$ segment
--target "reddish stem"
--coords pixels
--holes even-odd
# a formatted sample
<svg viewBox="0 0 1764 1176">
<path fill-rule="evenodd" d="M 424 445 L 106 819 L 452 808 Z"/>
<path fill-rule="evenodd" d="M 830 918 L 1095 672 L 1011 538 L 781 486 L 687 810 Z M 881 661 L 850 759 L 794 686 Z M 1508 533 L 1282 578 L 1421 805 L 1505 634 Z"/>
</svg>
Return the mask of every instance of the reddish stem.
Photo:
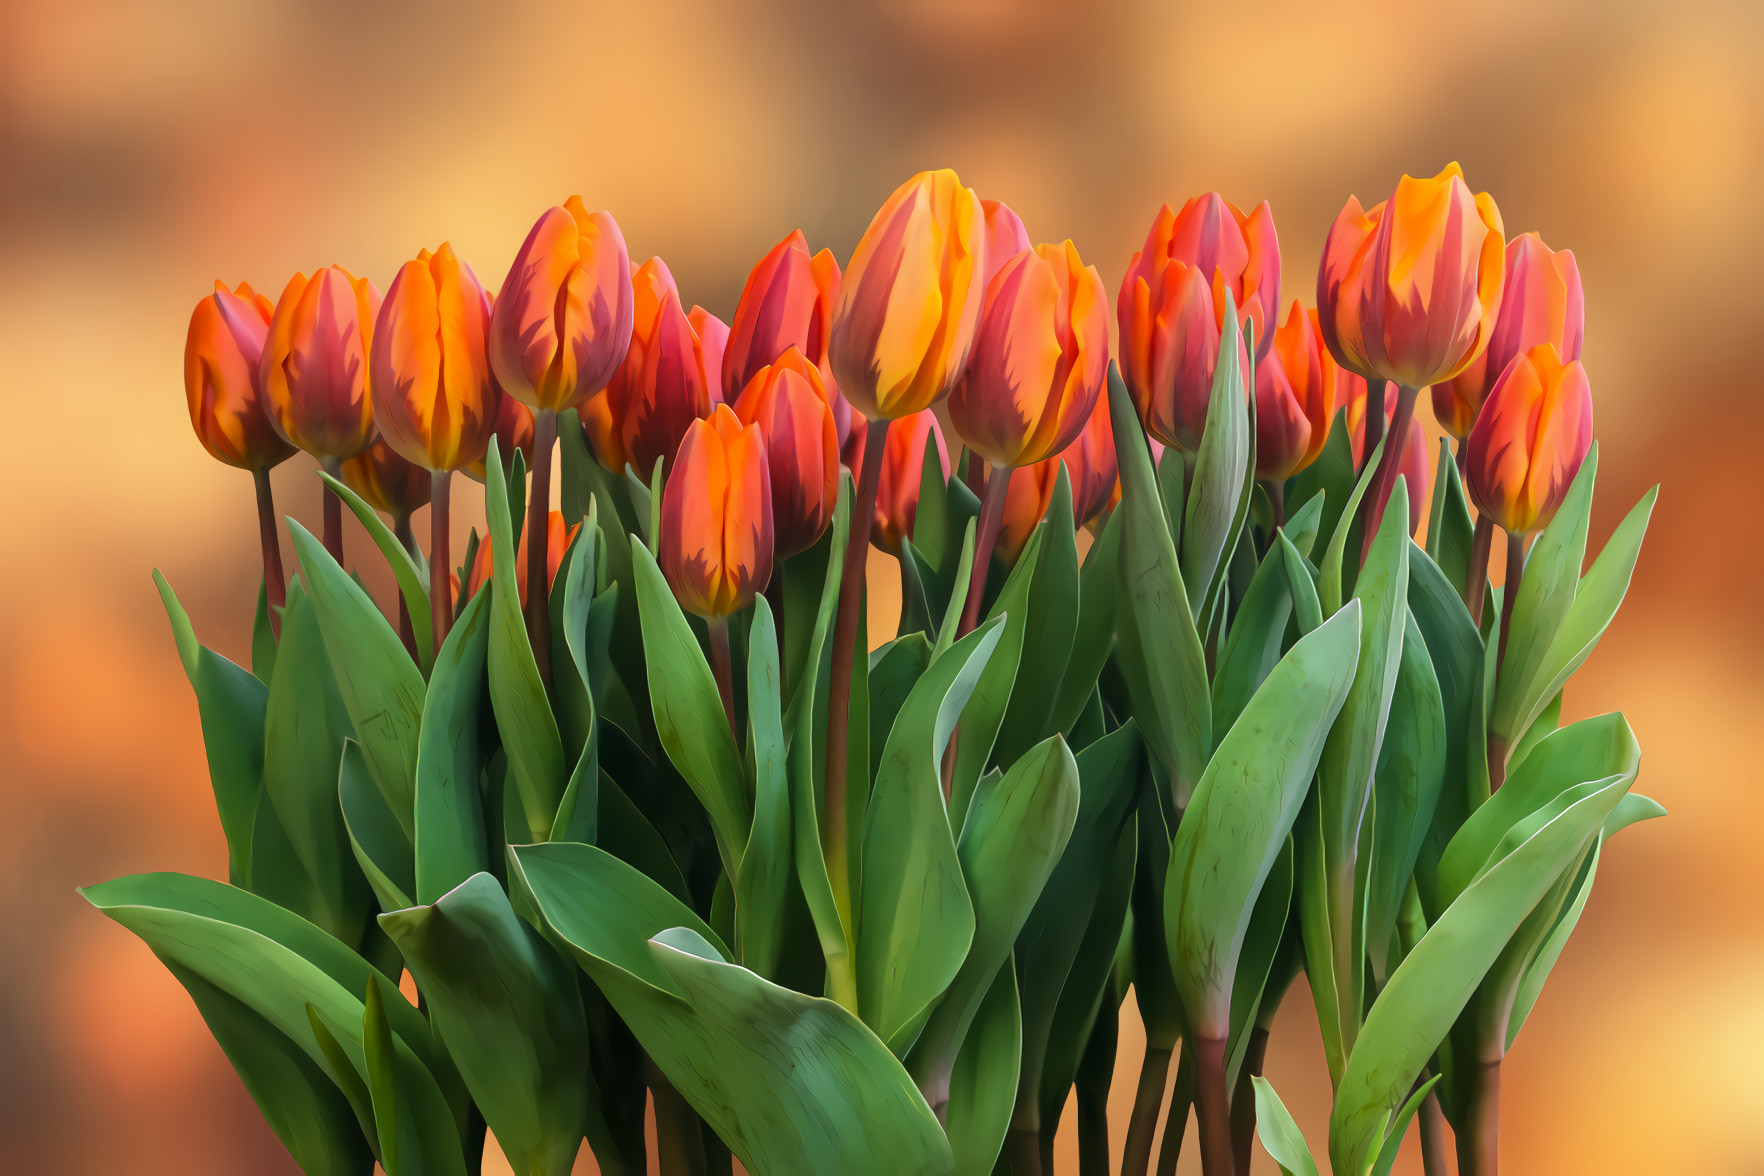
<svg viewBox="0 0 1764 1176">
<path fill-rule="evenodd" d="M 726 616 L 709 619 L 708 625 L 714 674 L 725 713 L 731 732 L 739 746 L 740 736 L 736 726 L 733 686 L 733 665 L 728 620 Z"/>
<path fill-rule="evenodd" d="M 1262 1074 L 1270 1031 L 1262 1025 L 1255 1025 L 1251 1032 L 1238 1082 L 1232 1098 L 1231 1115 L 1231 1132 L 1237 1176 L 1249 1176 L 1257 1119 L 1254 1099 L 1253 1078 Z"/>
<path fill-rule="evenodd" d="M 323 545 L 340 567 L 344 565 L 344 555 L 342 525 L 342 499 L 327 486 L 322 484 L 322 535 Z M 337 458 L 323 457 L 320 465 L 335 478 L 341 478 L 341 463 Z"/>
<path fill-rule="evenodd" d="M 1404 449 L 1412 421 L 1418 390 L 1399 385 L 1397 407 L 1387 434 L 1379 465 L 1362 507 L 1362 518 L 1365 522 L 1361 557 L 1363 561 L 1375 537 L 1370 521 L 1376 515 L 1381 521 L 1398 476 Z M 1368 424 L 1374 418 L 1367 416 Z M 1415 491 L 1411 488 L 1411 500 Z M 1382 411 L 1377 416 L 1382 419 Z"/>
<path fill-rule="evenodd" d="M 413 623 L 402 588 L 395 588 L 399 639 L 414 663 L 420 661 L 414 631 Z M 406 551 L 414 550 L 414 539 L 409 514 L 395 518 L 392 531 Z"/>
<path fill-rule="evenodd" d="M 1226 1071 L 1227 1042 L 1222 1038 L 1197 1038 L 1193 1043 L 1196 1071 L 1196 1107 L 1202 1167 L 1205 1176 L 1236 1176 L 1231 1137 L 1229 1095 Z"/>
<path fill-rule="evenodd" d="M 1172 1050 L 1148 1044 L 1141 1069 L 1136 1095 L 1127 1128 L 1120 1176 L 1146 1176 L 1150 1165 L 1152 1148 L 1167 1081 Z"/>
<path fill-rule="evenodd" d="M 1494 525 L 1491 516 L 1481 515 L 1475 525 L 1471 555 L 1464 588 L 1464 599 L 1472 620 L 1480 633 L 1487 586 L 1488 568 L 1491 554 Z"/>
<path fill-rule="evenodd" d="M 1362 456 L 1361 468 L 1356 470 L 1356 474 L 1363 472 L 1363 464 L 1384 437 L 1386 420 L 1384 409 L 1386 380 L 1369 378 L 1365 411 L 1361 452 Z"/>
<path fill-rule="evenodd" d="M 285 604 L 285 576 L 282 564 L 269 469 L 253 470 L 260 532 L 260 543 L 262 550 L 263 574 L 269 608 L 269 620 L 273 634 L 279 639 L 281 620 L 281 611 Z"/>
<path fill-rule="evenodd" d="M 552 409 L 535 412 L 533 463 L 525 533 L 527 540 L 527 585 L 526 616 L 528 632 L 540 678 L 549 691 L 550 624 L 548 527 L 552 457 L 557 435 L 557 414 Z"/>
<path fill-rule="evenodd" d="M 958 640 L 973 630 L 977 623 L 992 554 L 1002 523 L 1011 471 L 1006 467 L 992 466 L 988 472 L 977 529 L 969 587 L 956 636 Z"/>
<path fill-rule="evenodd" d="M 1479 1060 L 1470 1093 L 1465 1129 L 1458 1137 L 1458 1176 L 1498 1176 L 1499 1162 L 1500 1076 L 1501 1058 Z"/>
<path fill-rule="evenodd" d="M 430 600 L 433 649 L 437 657 L 449 633 L 453 617 L 450 546 L 450 497 L 451 471 L 441 470 L 432 472 L 430 507 Z"/>
</svg>

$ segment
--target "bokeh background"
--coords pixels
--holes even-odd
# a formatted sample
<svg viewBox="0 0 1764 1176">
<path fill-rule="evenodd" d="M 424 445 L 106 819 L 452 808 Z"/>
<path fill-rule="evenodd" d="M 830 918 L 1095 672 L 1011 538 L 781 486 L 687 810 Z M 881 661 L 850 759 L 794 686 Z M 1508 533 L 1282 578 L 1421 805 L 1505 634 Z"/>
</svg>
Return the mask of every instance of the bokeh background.
<svg viewBox="0 0 1764 1176">
<path fill-rule="evenodd" d="M 1577 254 L 1588 294 L 1586 348 L 1603 444 L 1595 542 L 1653 482 L 1665 483 L 1627 607 L 1567 695 L 1574 717 L 1622 707 L 1647 752 L 1640 785 L 1673 815 L 1625 835 L 1506 1069 L 1505 1157 L 1509 1173 L 1764 1173 L 1764 853 L 1760 853 L 1761 562 L 1750 526 L 1758 485 L 1760 270 L 1764 263 L 1764 6 L 1745 1 L 1481 0 L 1477 4 L 946 0 L 561 3 L 7 0 L 0 4 L 0 486 L 5 521 L 0 631 L 0 1171 L 190 1174 L 292 1171 L 182 992 L 135 939 L 79 902 L 72 888 L 128 871 L 171 868 L 225 876 L 195 714 L 148 571 L 163 568 L 209 643 L 243 658 L 258 570 L 250 479 L 205 457 L 190 432 L 179 376 L 187 314 L 217 275 L 277 293 L 290 272 L 338 261 L 386 286 L 400 261 L 446 238 L 494 284 L 537 213 L 574 191 L 619 217 L 634 257 L 665 256 L 686 297 L 728 318 L 748 267 L 794 226 L 844 259 L 882 197 L 916 169 L 950 165 L 983 194 L 1012 202 L 1037 240 L 1072 237 L 1113 288 L 1160 205 L 1214 188 L 1244 206 L 1269 198 L 1280 229 L 1288 294 L 1310 299 L 1321 238 L 1348 193 L 1381 200 L 1404 171 L 1431 174 L 1453 158 L 1500 203 L 1509 233 L 1532 229 Z M 1309 1002 L 1300 986 L 1276 1028 L 1268 1071 L 1314 1140 L 1322 1140 L 1328 1097 Z M 275 471 L 281 507 L 316 526 L 318 484 L 307 458 Z M 1124 1040 L 1118 1142 L 1140 1047 Z"/>
</svg>

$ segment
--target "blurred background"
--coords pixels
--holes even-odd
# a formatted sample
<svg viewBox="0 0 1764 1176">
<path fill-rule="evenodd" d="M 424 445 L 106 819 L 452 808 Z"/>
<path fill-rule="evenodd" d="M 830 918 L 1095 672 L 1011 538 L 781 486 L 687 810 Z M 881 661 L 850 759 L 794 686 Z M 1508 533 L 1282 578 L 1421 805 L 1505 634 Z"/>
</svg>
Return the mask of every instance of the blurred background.
<svg viewBox="0 0 1764 1176">
<path fill-rule="evenodd" d="M 729 317 L 749 266 L 794 227 L 844 260 L 882 198 L 913 171 L 942 166 L 1019 211 L 1036 240 L 1072 238 L 1113 289 L 1160 205 L 1214 189 L 1243 206 L 1272 201 L 1291 296 L 1311 301 L 1321 239 L 1348 194 L 1380 201 L 1405 171 L 1431 175 L 1453 158 L 1499 202 L 1509 234 L 1531 229 L 1577 254 L 1588 294 L 1586 345 L 1602 448 L 1595 544 L 1653 482 L 1665 483 L 1627 605 L 1567 695 L 1572 718 L 1622 707 L 1646 749 L 1640 786 L 1673 814 L 1626 835 L 1605 861 L 1584 918 L 1505 1069 L 1504 1152 L 1508 1173 L 1764 1173 L 1764 856 L 1756 844 L 1764 790 L 1756 748 L 1764 690 L 1759 548 L 1733 520 L 1756 500 L 1764 156 L 1764 6 L 1744 1 L 1483 0 L 1476 4 L 959 0 L 559 3 L 3 0 L 0 11 L 0 479 L 9 557 L 0 592 L 0 1171 L 194 1174 L 293 1171 L 182 991 L 133 937 L 86 907 L 72 888 L 134 870 L 226 871 L 195 712 L 149 573 L 164 570 L 208 643 L 244 661 L 258 568 L 250 478 L 207 458 L 191 434 L 180 379 L 187 315 L 217 276 L 276 295 L 291 272 L 336 261 L 386 286 L 401 261 L 446 238 L 494 286 L 537 213 L 575 191 L 618 216 L 634 257 L 665 256 L 687 300 Z M 1300 982 L 1274 1034 L 1268 1073 L 1320 1147 L 1329 1097 L 1312 1012 Z M 317 528 L 318 482 L 304 456 L 275 470 L 279 506 Z M 1130 1030 L 1122 1046 L 1117 1149 L 1140 1053 Z M 388 585 L 354 529 L 349 546 L 384 599 Z"/>
</svg>

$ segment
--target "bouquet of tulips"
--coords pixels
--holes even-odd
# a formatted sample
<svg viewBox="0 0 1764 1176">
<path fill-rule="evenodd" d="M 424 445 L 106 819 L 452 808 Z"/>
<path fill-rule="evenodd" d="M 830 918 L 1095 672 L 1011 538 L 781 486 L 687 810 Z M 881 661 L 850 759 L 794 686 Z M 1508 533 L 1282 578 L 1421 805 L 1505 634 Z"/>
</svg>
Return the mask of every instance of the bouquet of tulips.
<svg viewBox="0 0 1764 1176">
<path fill-rule="evenodd" d="M 386 295 L 337 267 L 293 278 L 277 302 L 219 285 L 191 319 L 185 373 L 192 423 L 210 453 L 256 477 L 265 567 L 248 671 L 201 644 L 167 583 L 158 583 L 198 706 L 230 876 L 133 875 L 87 889 L 91 903 L 142 938 L 186 988 L 271 1127 L 308 1174 L 478 1172 L 488 1130 L 517 1173 L 568 1173 L 585 1139 L 601 1171 L 932 1174 L 1047 1173 L 1060 1109 L 1076 1097 L 1081 1173 L 1110 1170 L 1108 1101 L 1121 1001 L 1132 988 L 1148 1040 L 1121 1171 L 1143 1175 L 1168 1101 L 1159 1172 L 1173 1172 L 1191 1111 L 1207 1176 L 1246 1172 L 1256 1139 L 1287 1173 L 1317 1173 L 1319 1164 L 1260 1070 L 1274 1014 L 1301 971 L 1308 979 L 1336 1097 L 1324 1151 L 1336 1176 L 1387 1173 L 1413 1124 L 1430 1174 L 1458 1172 L 1496 1171 L 1500 1067 L 1584 906 L 1607 838 L 1662 809 L 1632 791 L 1640 750 L 1620 714 L 1560 725 L 1563 691 L 1626 594 L 1654 492 L 1586 563 L 1595 463 L 1576 264 L 1529 233 L 1506 243 L 1496 207 L 1451 167 L 1368 210 L 1351 199 L 1329 234 L 1313 308 L 1281 312 L 1279 247 L 1266 203 L 1246 215 L 1213 194 L 1161 212 L 1118 293 L 1119 355 L 1111 362 L 1104 283 L 1071 244 L 1032 246 L 1019 218 L 943 171 L 915 176 L 883 204 L 844 270 L 793 232 L 752 270 L 729 326 L 682 299 L 660 258 L 632 267 L 616 222 L 573 199 L 539 218 L 494 297 L 446 245 L 404 265 Z M 268 469 L 299 448 L 318 456 L 327 488 L 322 536 L 287 520 L 300 575 L 284 576 Z M 866 557 L 873 543 L 898 562 L 901 613 L 892 637 L 867 632 Z M 396 601 L 374 601 L 342 550 L 346 507 L 393 571 Z M 487 532 L 451 554 L 449 494 L 455 470 L 483 483 Z M 1413 409 L 1427 387 L 1449 441 L 1432 454 Z M 1504 584 L 1488 584 L 1495 532 L 1507 539 Z M 425 552 L 410 521 L 426 502 L 433 531 Z"/>
</svg>

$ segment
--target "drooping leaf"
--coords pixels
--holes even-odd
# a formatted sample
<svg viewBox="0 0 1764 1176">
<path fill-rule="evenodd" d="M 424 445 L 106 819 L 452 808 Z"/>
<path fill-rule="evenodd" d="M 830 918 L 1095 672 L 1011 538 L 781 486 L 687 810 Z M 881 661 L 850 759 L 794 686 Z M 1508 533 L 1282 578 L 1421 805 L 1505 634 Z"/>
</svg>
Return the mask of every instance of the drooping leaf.
<svg viewBox="0 0 1764 1176">
<path fill-rule="evenodd" d="M 770 608 L 764 597 L 755 597 L 747 665 L 748 768 L 754 782 L 753 821 L 736 884 L 736 915 L 739 929 L 738 944 L 743 965 L 767 978 L 776 978 L 785 945 L 787 902 L 793 878 L 791 813 L 781 695 L 782 685 L 778 646 Z"/>
</svg>

